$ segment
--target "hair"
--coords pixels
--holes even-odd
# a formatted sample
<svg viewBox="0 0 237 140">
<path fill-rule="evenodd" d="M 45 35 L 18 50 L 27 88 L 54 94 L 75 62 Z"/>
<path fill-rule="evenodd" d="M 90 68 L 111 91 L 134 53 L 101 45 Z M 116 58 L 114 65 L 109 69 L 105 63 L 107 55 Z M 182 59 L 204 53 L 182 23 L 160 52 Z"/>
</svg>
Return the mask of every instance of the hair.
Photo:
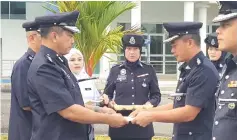
<svg viewBox="0 0 237 140">
<path fill-rule="evenodd" d="M 189 35 L 185 35 L 181 38 L 186 41 L 186 40 L 191 39 L 193 40 L 195 44 L 199 47 L 201 46 L 201 38 L 199 34 L 187 34 Z"/>
<path fill-rule="evenodd" d="M 49 33 L 54 32 L 59 33 L 57 34 L 61 34 L 64 30 L 64 29 L 58 26 L 54 26 L 52 27 L 46 27 L 40 28 L 40 33 L 42 38 L 47 38 L 49 34 Z"/>
</svg>

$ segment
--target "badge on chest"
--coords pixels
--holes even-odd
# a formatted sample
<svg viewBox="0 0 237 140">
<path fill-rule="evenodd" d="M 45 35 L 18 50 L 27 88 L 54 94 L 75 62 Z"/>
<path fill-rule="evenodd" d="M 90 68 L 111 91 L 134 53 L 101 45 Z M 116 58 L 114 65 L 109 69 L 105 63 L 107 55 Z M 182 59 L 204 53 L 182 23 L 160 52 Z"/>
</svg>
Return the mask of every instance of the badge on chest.
<svg viewBox="0 0 237 140">
<path fill-rule="evenodd" d="M 121 68 L 120 73 L 117 78 L 118 81 L 123 81 L 127 79 L 126 70 L 127 69 L 122 69 Z"/>
</svg>

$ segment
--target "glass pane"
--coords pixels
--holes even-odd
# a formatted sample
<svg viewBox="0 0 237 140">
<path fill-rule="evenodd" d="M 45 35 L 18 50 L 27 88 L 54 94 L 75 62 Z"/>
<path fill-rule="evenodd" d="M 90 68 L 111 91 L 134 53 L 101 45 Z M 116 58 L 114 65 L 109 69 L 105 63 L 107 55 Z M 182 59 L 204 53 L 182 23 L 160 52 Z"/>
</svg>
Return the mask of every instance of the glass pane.
<svg viewBox="0 0 237 140">
<path fill-rule="evenodd" d="M 162 62 L 163 61 L 163 57 L 161 56 L 151 56 L 150 59 L 150 61 L 158 61 Z"/>
<path fill-rule="evenodd" d="M 26 3 L 24 2 L 10 2 L 10 18 L 13 19 L 25 19 L 26 17 Z"/>
<path fill-rule="evenodd" d="M 147 61 L 147 56 L 141 56 L 141 61 L 142 61 L 146 63 Z"/>
<path fill-rule="evenodd" d="M 173 54 L 171 52 L 171 48 L 172 48 L 170 43 L 166 43 L 165 46 L 165 54 Z"/>
<path fill-rule="evenodd" d="M 177 70 L 177 62 L 165 62 L 165 74 L 176 74 Z"/>
<path fill-rule="evenodd" d="M 121 26 L 119 25 L 123 26 L 122 31 L 131 29 L 131 24 L 129 23 L 119 23 L 116 25 Z"/>
<path fill-rule="evenodd" d="M 163 62 L 150 62 L 150 63 L 154 68 L 157 74 L 158 73 L 163 73 Z"/>
<path fill-rule="evenodd" d="M 163 54 L 163 36 L 151 36 L 150 39 L 151 39 L 150 46 L 150 53 L 153 54 Z"/>
<path fill-rule="evenodd" d="M 212 32 L 216 32 L 216 29 L 220 26 L 218 25 L 213 25 L 212 28 Z"/>
<path fill-rule="evenodd" d="M 145 33 L 162 33 L 163 31 L 163 26 L 160 24 L 142 24 L 141 27 L 141 31 Z"/>
<path fill-rule="evenodd" d="M 4 19 L 9 19 L 9 2 L 7 1 L 5 2 L 1 2 L 1 18 Z"/>
<path fill-rule="evenodd" d="M 124 61 L 125 59 L 125 57 L 123 56 L 118 56 L 118 61 Z"/>
<path fill-rule="evenodd" d="M 209 26 L 207 24 L 206 29 L 207 29 L 206 32 L 209 33 L 210 31 L 209 30 Z"/>
<path fill-rule="evenodd" d="M 176 61 L 176 58 L 173 56 L 166 56 L 165 59 L 165 61 Z"/>
</svg>

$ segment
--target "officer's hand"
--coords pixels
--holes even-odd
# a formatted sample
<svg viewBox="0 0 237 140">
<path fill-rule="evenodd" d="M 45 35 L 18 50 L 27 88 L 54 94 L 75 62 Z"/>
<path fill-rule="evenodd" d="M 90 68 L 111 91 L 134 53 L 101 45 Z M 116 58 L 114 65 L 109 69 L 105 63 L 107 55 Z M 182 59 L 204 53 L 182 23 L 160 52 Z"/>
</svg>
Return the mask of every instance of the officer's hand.
<svg viewBox="0 0 237 140">
<path fill-rule="evenodd" d="M 117 104 L 113 101 L 110 101 L 108 105 L 109 108 L 114 108 L 114 105 Z"/>
<path fill-rule="evenodd" d="M 109 100 L 108 95 L 104 94 L 102 95 L 104 104 L 107 104 L 105 105 L 109 104 Z"/>
<path fill-rule="evenodd" d="M 101 110 L 101 113 L 111 114 L 115 114 L 116 112 L 112 109 L 107 107 L 103 107 Z"/>
<path fill-rule="evenodd" d="M 136 124 L 140 126 L 145 127 L 150 124 L 153 120 L 153 112 L 145 111 L 140 111 L 132 121 L 132 124 Z"/>
<path fill-rule="evenodd" d="M 117 114 L 112 114 L 110 115 L 109 124 L 111 127 L 118 128 L 123 126 L 129 123 L 121 114 L 115 113 Z"/>
<path fill-rule="evenodd" d="M 136 117 L 138 113 L 145 110 L 146 109 L 140 108 L 138 109 L 137 109 L 134 111 L 130 113 L 129 117 L 133 117 L 132 118 Z"/>
</svg>

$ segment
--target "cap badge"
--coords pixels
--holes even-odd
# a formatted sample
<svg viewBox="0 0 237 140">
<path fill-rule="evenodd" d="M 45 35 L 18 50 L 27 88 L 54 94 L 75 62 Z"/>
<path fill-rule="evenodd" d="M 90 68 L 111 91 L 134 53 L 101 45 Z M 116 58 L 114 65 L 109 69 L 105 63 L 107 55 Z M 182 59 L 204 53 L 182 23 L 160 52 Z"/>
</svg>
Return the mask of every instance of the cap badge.
<svg viewBox="0 0 237 140">
<path fill-rule="evenodd" d="M 213 38 L 211 41 L 211 45 L 215 45 L 215 40 Z"/>
<path fill-rule="evenodd" d="M 135 44 L 136 42 L 134 37 L 132 36 L 129 41 L 130 44 Z"/>
</svg>

